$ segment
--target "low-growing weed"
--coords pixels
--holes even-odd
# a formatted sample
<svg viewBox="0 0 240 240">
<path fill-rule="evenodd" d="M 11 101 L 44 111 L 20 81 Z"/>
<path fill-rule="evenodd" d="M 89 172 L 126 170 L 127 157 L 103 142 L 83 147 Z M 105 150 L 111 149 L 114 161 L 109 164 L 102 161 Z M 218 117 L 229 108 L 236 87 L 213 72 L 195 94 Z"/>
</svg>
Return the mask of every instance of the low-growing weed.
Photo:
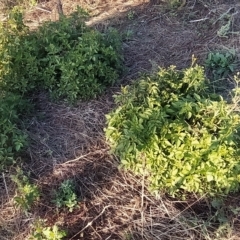
<svg viewBox="0 0 240 240">
<path fill-rule="evenodd" d="M 40 219 L 36 222 L 35 223 L 33 227 L 34 231 L 33 232 L 29 238 L 29 240 L 60 240 L 64 238 L 67 234 L 66 231 L 62 230 L 61 231 L 57 225 L 53 225 L 52 227 L 47 227 L 45 223 L 45 221 Z"/>
<path fill-rule="evenodd" d="M 19 167 L 17 170 L 17 171 L 16 175 L 12 175 L 12 180 L 16 183 L 17 187 L 16 195 L 14 198 L 14 200 L 17 206 L 24 210 L 26 212 L 30 209 L 33 203 L 38 200 L 39 196 L 40 196 L 38 187 L 34 184 L 30 183 L 28 176 L 27 177 Z"/>
<path fill-rule="evenodd" d="M 121 93 L 114 97 L 118 107 L 107 115 L 106 137 L 114 153 L 120 158 L 122 166 L 138 174 L 144 174 L 152 192 L 164 191 L 172 195 L 180 194 L 184 192 L 192 192 L 202 195 L 209 195 L 214 196 L 221 193 L 226 194 L 237 191 L 240 187 L 240 165 L 238 155 L 239 138 L 238 133 L 240 121 L 239 115 L 219 96 L 210 94 L 205 76 L 203 67 L 196 65 L 179 72 L 173 66 L 166 69 L 161 69 L 155 75 L 145 76 L 131 86 L 123 87 Z"/>
<path fill-rule="evenodd" d="M 73 210 L 77 205 L 77 196 L 75 192 L 73 181 L 69 180 L 65 180 L 61 185 L 56 193 L 56 196 L 54 202 L 58 208 L 65 207 L 67 207 L 71 213 Z"/>
<path fill-rule="evenodd" d="M 182 2 L 181 0 L 168 0 L 167 2 L 169 6 L 170 9 L 175 9 L 181 6 Z"/>
<path fill-rule="evenodd" d="M 136 13 L 134 12 L 136 11 L 130 10 L 127 15 L 128 19 L 129 20 L 133 20 L 135 16 Z"/>
<path fill-rule="evenodd" d="M 127 31 L 123 33 L 122 37 L 124 41 L 128 41 L 132 39 L 133 38 L 133 34 L 134 34 L 133 30 L 129 29 Z"/>
<path fill-rule="evenodd" d="M 210 52 L 208 55 L 206 60 L 205 61 L 206 68 L 209 70 L 211 77 L 212 77 L 216 80 L 218 79 L 225 78 L 228 74 L 233 72 L 234 71 L 235 53 L 234 51 L 230 51 L 228 52 Z"/>
</svg>

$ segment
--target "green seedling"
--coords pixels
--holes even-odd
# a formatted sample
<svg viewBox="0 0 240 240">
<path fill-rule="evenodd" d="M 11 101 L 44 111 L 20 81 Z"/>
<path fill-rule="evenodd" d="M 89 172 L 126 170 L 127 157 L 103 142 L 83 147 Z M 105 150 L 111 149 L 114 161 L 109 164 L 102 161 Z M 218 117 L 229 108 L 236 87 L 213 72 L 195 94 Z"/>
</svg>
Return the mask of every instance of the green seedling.
<svg viewBox="0 0 240 240">
<path fill-rule="evenodd" d="M 77 196 L 74 189 L 74 185 L 72 181 L 70 180 L 65 180 L 60 186 L 56 193 L 56 196 L 54 202 L 58 208 L 65 207 L 67 207 L 71 213 L 73 210 L 77 205 Z"/>
<path fill-rule="evenodd" d="M 39 199 L 39 195 L 40 196 L 38 187 L 34 184 L 30 183 L 28 176 L 27 177 L 19 167 L 17 170 L 17 171 L 16 175 L 12 175 L 11 177 L 14 182 L 15 182 L 17 186 L 16 195 L 14 198 L 14 200 L 17 206 L 24 210 L 26 212 L 30 209 L 34 202 L 35 202 Z"/>
</svg>

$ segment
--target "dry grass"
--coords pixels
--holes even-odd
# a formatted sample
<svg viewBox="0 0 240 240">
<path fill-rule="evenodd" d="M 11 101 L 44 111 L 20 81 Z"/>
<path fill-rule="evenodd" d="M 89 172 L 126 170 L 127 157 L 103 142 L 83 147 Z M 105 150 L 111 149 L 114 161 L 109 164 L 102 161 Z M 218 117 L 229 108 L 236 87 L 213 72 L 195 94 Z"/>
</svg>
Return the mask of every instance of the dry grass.
<svg viewBox="0 0 240 240">
<path fill-rule="evenodd" d="M 22 157 L 25 161 L 22 167 L 27 172 L 31 172 L 31 180 L 37 184 L 41 191 L 41 199 L 27 216 L 14 206 L 13 199 L 15 192 L 15 187 L 9 176 L 15 172 L 14 167 L 0 176 L 0 201 L 1 205 L 0 224 L 0 240 L 18 240 L 27 239 L 31 231 L 31 224 L 39 218 L 46 219 L 48 226 L 56 224 L 69 231 L 67 239 L 145 239 L 149 240 L 206 239 L 240 239 L 240 221 L 238 212 L 227 211 L 228 225 L 221 225 L 218 221 L 214 222 L 212 218 L 217 212 L 206 199 L 191 195 L 184 201 L 169 198 L 166 194 L 162 193 L 156 198 L 149 193 L 147 189 L 145 179 L 137 177 L 118 168 L 119 162 L 115 157 L 109 154 L 109 148 L 105 142 L 103 129 L 105 125 L 105 116 L 114 106 L 112 95 L 119 91 L 119 86 L 111 89 L 98 99 L 86 102 L 80 102 L 75 106 L 70 106 L 64 103 L 57 103 L 51 102 L 46 94 L 41 93 L 34 99 L 36 103 L 36 114 L 25 125 L 26 132 L 30 138 L 30 143 L 26 155 Z M 240 32 L 240 21 L 239 14 L 234 14 L 230 33 L 227 38 L 221 38 L 217 36 L 217 32 L 223 23 L 220 18 L 230 9 L 234 9 L 234 13 L 240 12 L 240 5 L 235 1 L 188 1 L 180 11 L 169 9 L 167 4 L 150 4 L 146 1 L 87 1 L 63 1 L 63 13 L 71 13 L 78 4 L 89 9 L 94 16 L 88 23 L 103 31 L 110 26 L 114 26 L 124 33 L 129 34 L 123 45 L 125 61 L 128 71 L 122 78 L 120 84 L 128 83 L 144 72 L 155 71 L 158 66 L 166 66 L 173 64 L 180 68 L 188 67 L 193 53 L 198 59 L 202 64 L 209 50 L 234 48 L 239 59 L 240 51 L 240 39 L 236 32 Z M 57 211 L 51 200 L 54 192 L 64 179 L 73 179 L 76 184 L 76 189 L 79 199 L 79 207 L 70 213 L 65 210 Z M 57 19 L 57 15 L 55 1 L 42 1 L 37 7 L 27 12 L 26 17 L 26 22 L 31 27 L 35 28 L 44 21 Z M 226 201 L 226 206 L 231 206 L 235 209 L 240 206 L 238 199 L 239 195 L 229 197 Z"/>
</svg>

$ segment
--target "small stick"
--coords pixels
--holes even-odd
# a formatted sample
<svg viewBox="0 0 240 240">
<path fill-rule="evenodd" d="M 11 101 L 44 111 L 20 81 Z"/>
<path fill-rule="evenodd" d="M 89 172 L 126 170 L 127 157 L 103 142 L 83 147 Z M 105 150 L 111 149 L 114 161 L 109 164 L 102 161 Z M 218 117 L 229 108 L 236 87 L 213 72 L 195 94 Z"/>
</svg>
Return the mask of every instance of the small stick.
<svg viewBox="0 0 240 240">
<path fill-rule="evenodd" d="M 64 15 L 63 11 L 62 4 L 61 0 L 58 0 L 57 3 L 57 7 L 59 15 L 59 16 L 63 16 Z"/>
<path fill-rule="evenodd" d="M 197 22 L 204 21 L 210 18 L 206 17 L 205 18 L 194 20 L 188 21 L 192 23 Z"/>
<path fill-rule="evenodd" d="M 3 180 L 4 184 L 7 196 L 9 201 L 10 201 L 10 199 L 8 190 L 5 178 L 5 174 L 3 173 L 2 172 Z"/>
<path fill-rule="evenodd" d="M 39 6 L 34 7 L 38 10 L 39 10 L 50 13 L 53 11 L 50 10 L 40 6 Z"/>
<path fill-rule="evenodd" d="M 78 161 L 87 157 L 90 155 L 105 153 L 110 149 L 103 149 L 101 150 L 97 150 L 93 152 L 88 153 L 84 155 L 82 155 L 74 159 L 68 161 L 61 164 L 58 164 L 58 166 L 62 166 Z"/>
<path fill-rule="evenodd" d="M 141 230 L 142 237 L 143 237 L 144 229 L 144 202 L 145 195 L 144 191 L 145 187 L 145 181 L 146 165 L 146 157 L 143 153 L 142 157 L 143 171 L 142 184 L 141 199 L 141 221 L 142 225 Z"/>
<path fill-rule="evenodd" d="M 71 240 L 76 237 L 76 236 L 82 232 L 87 228 L 90 226 L 92 226 L 93 222 L 97 220 L 105 211 L 105 210 L 111 206 L 112 205 L 107 205 L 109 206 L 105 206 L 101 212 L 101 213 L 96 216 L 92 221 L 88 222 L 88 224 L 77 233 L 72 237 L 69 239 Z"/>
</svg>

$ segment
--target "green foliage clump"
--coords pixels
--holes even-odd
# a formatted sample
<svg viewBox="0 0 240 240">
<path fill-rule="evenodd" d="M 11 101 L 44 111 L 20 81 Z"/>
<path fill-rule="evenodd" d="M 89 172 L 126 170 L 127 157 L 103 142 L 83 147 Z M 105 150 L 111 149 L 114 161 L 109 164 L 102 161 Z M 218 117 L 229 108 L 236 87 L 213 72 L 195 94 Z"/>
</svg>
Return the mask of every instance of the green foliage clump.
<svg viewBox="0 0 240 240">
<path fill-rule="evenodd" d="M 46 225 L 44 220 L 40 219 L 41 220 L 36 221 L 34 225 L 34 230 L 31 235 L 28 239 L 35 240 L 60 240 L 64 238 L 67 234 L 66 231 L 59 229 L 59 228 L 56 224 L 51 227 L 47 227 L 44 225 Z"/>
<path fill-rule="evenodd" d="M 65 207 L 67 207 L 71 213 L 76 205 L 77 207 L 77 195 L 76 195 L 73 182 L 70 180 L 65 180 L 61 185 L 56 193 L 56 196 L 54 201 L 56 204 L 58 208 Z"/>
<path fill-rule="evenodd" d="M 3 60 L 0 64 L 0 87 L 6 91 L 22 94 L 26 95 L 37 89 L 42 88 L 46 89 L 56 98 L 64 98 L 71 102 L 76 101 L 79 97 L 85 99 L 94 97 L 101 92 L 108 86 L 115 82 L 121 69 L 121 62 L 122 58 L 120 53 L 121 43 L 120 38 L 115 30 L 110 30 L 105 33 L 101 33 L 85 25 L 86 13 L 80 9 L 69 17 L 61 16 L 59 22 L 47 22 L 37 30 L 32 32 L 23 24 L 21 11 L 14 9 L 6 24 L 1 26 L 0 31 L 0 56 Z"/>
<path fill-rule="evenodd" d="M 240 121 L 239 117 L 220 96 L 208 94 L 207 84 L 205 80 L 203 67 L 196 65 L 182 71 L 178 71 L 172 66 L 166 69 L 160 69 L 158 73 L 151 76 L 145 76 L 131 86 L 123 87 L 121 93 L 114 99 L 119 106 L 107 116 L 106 137 L 114 153 L 120 158 L 122 166 L 146 177 L 150 185 L 150 190 L 157 192 L 165 191 L 172 195 L 180 194 L 182 191 L 195 193 L 213 195 L 235 191 L 239 190 L 240 174 L 240 166 L 238 148 L 238 139 L 237 132 Z"/>
<path fill-rule="evenodd" d="M 17 95 L 10 94 L 6 95 L 2 93 L 0 96 L 0 169 L 2 169 L 6 166 L 15 162 L 16 153 L 20 152 L 27 144 L 27 137 L 25 133 L 19 128 L 18 124 L 20 115 L 22 111 L 28 109 L 28 105 L 26 101 L 23 101 L 21 97 Z"/>
<path fill-rule="evenodd" d="M 38 200 L 39 196 L 40 196 L 38 187 L 35 184 L 31 184 L 29 180 L 28 176 L 25 175 L 21 169 L 17 169 L 17 174 L 12 176 L 12 180 L 16 183 L 17 187 L 17 192 L 15 197 L 14 198 L 16 205 L 23 209 L 25 211 L 31 210 L 30 209 L 31 207 L 34 202 Z"/>
<path fill-rule="evenodd" d="M 219 52 L 211 52 L 209 53 L 205 62 L 206 67 L 211 73 L 211 78 L 212 76 L 215 80 L 219 79 L 224 78 L 229 74 L 233 72 L 234 70 L 235 64 L 234 66 L 235 58 L 235 53 L 234 51 L 230 51 L 228 52 L 223 53 Z"/>
</svg>

